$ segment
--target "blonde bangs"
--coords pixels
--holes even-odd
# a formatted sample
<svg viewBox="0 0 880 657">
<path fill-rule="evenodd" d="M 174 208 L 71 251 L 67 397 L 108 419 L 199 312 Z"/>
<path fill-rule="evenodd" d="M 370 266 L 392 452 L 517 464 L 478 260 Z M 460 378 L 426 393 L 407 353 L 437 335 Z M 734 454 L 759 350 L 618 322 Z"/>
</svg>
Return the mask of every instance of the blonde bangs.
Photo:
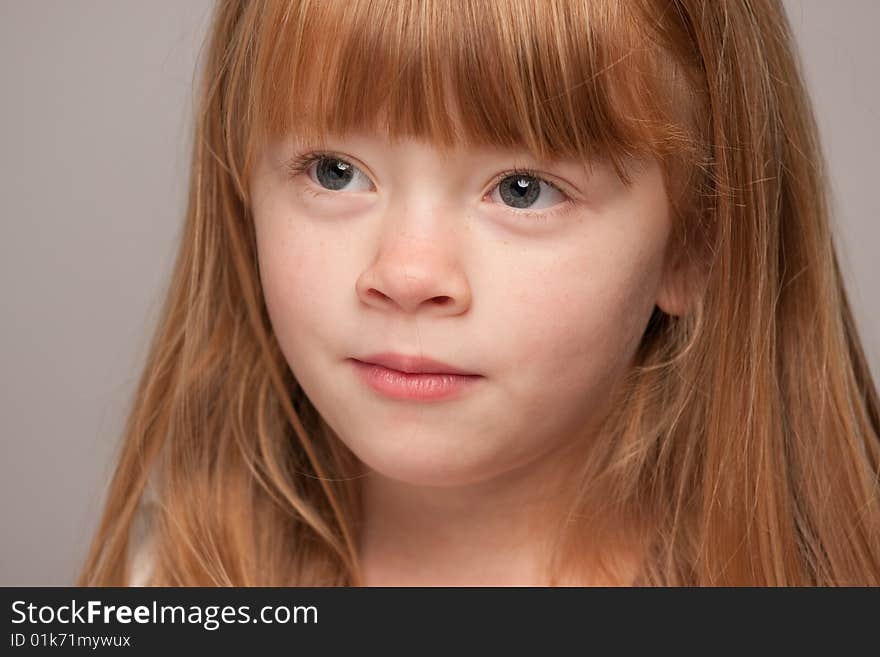
<svg viewBox="0 0 880 657">
<path fill-rule="evenodd" d="M 251 117 L 248 151 L 256 141 L 294 134 L 305 141 L 322 143 L 329 136 L 364 131 L 388 135 L 388 139 L 411 138 L 426 140 L 444 149 L 462 145 L 525 149 L 539 159 L 575 158 L 585 162 L 608 157 L 625 180 L 625 161 L 645 155 L 665 156 L 689 149 L 692 139 L 680 116 L 682 103 L 670 82 L 673 72 L 657 70 L 659 61 L 669 69 L 670 57 L 660 57 L 641 20 L 616 2 L 436 1 L 258 3 L 250 6 L 252 67 L 231 96 L 239 99 L 236 110 Z"/>
</svg>

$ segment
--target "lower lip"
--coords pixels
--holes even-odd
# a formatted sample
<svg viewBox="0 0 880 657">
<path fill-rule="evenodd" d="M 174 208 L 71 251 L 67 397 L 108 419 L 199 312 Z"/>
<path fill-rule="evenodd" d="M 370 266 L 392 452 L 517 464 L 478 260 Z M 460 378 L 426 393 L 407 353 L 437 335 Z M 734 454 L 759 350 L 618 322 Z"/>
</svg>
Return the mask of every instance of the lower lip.
<svg viewBox="0 0 880 657">
<path fill-rule="evenodd" d="M 483 376 L 477 375 L 414 373 L 407 373 L 352 359 L 356 372 L 366 384 L 379 393 L 392 398 L 425 401 L 447 399 L 461 394 L 473 386 Z"/>
</svg>

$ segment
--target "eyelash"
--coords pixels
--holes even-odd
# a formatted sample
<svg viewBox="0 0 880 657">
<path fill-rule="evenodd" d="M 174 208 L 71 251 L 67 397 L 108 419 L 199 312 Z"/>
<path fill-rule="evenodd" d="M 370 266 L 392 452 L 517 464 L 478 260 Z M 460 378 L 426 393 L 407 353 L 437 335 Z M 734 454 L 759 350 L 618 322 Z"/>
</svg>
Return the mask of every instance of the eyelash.
<svg viewBox="0 0 880 657">
<path fill-rule="evenodd" d="M 556 190 L 564 197 L 563 201 L 553 208 L 545 211 L 530 211 L 505 206 L 516 215 L 540 222 L 548 221 L 558 215 L 563 215 L 573 208 L 575 201 L 567 194 L 557 186 L 543 178 L 538 172 L 526 167 L 517 167 L 498 175 L 492 184 L 491 191 L 504 179 L 514 176 L 525 176 L 542 182 Z M 312 163 L 324 159 L 338 160 L 356 166 L 343 157 L 330 152 L 320 151 L 312 151 L 294 157 L 284 165 L 288 176 L 293 178 L 305 173 Z M 307 186 L 305 192 L 319 198 L 324 198 L 337 194 L 330 190 L 317 190 Z"/>
</svg>

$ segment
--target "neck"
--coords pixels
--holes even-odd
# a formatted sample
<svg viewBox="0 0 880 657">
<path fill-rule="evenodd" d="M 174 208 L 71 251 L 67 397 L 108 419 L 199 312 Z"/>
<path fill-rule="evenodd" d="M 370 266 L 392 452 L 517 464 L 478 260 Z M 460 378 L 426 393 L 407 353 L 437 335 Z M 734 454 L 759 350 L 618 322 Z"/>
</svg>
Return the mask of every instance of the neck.
<svg viewBox="0 0 880 657">
<path fill-rule="evenodd" d="M 360 557 L 365 586 L 545 586 L 551 583 L 549 566 L 553 543 L 562 528 L 577 489 L 578 463 L 582 463 L 570 448 L 543 457 L 518 468 L 478 482 L 453 486 L 424 486 L 393 480 L 372 471 L 365 480 L 362 491 L 364 522 L 360 538 Z"/>
</svg>

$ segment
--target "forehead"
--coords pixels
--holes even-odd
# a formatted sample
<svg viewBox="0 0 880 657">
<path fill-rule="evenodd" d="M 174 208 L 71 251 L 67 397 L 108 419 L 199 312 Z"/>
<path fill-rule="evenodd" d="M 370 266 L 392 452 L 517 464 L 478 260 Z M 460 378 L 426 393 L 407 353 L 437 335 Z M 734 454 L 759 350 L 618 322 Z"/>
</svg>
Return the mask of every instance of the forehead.
<svg viewBox="0 0 880 657">
<path fill-rule="evenodd" d="M 460 145 L 526 149 L 542 158 L 645 151 L 669 122 L 656 120 L 653 106 L 644 102 L 657 82 L 650 67 L 659 59 L 647 52 L 634 26 L 639 24 L 620 5 L 609 0 L 585 2 L 498 0 L 491 2 L 390 2 L 378 16 L 372 3 L 353 1 L 314 4 L 301 2 L 275 3 L 254 17 L 255 23 L 250 101 L 242 104 L 257 131 L 271 138 L 293 133 L 316 139 L 353 132 L 387 133 L 388 139 L 409 138 L 426 140 L 442 150 Z"/>
</svg>

